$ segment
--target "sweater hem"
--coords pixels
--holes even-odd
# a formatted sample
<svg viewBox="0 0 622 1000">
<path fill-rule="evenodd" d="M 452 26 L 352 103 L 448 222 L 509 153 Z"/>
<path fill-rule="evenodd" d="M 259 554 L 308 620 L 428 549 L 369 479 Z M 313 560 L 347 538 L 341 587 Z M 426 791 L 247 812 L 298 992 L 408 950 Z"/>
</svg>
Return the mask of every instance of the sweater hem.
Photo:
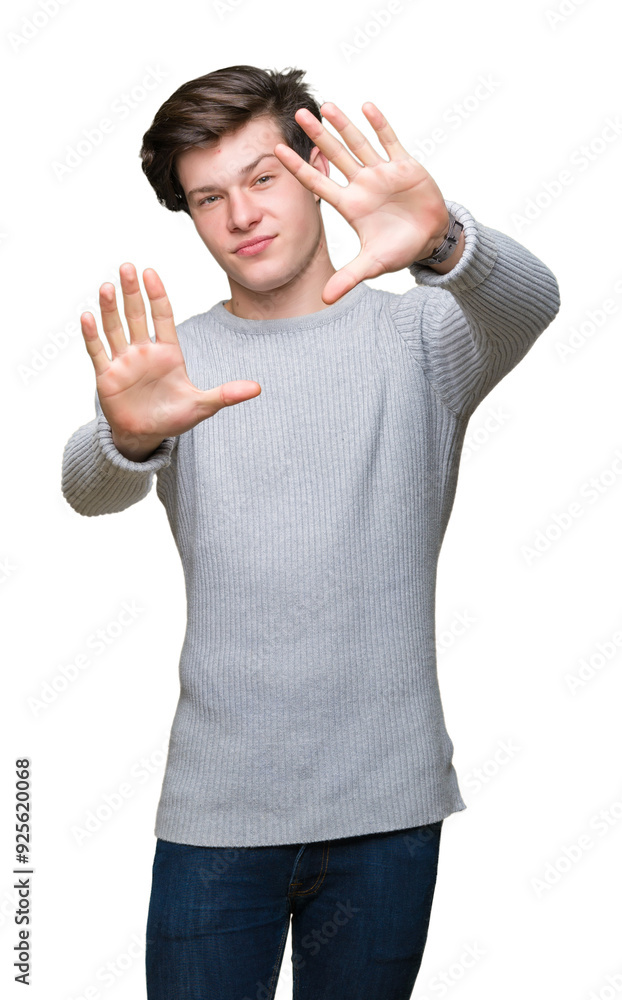
<svg viewBox="0 0 622 1000">
<path fill-rule="evenodd" d="M 322 842 L 411 828 L 436 823 L 468 807 L 459 794 L 446 801 L 444 805 L 428 811 L 422 810 L 409 811 L 397 809 L 383 821 L 381 820 L 350 824 L 342 821 L 337 822 L 329 821 L 325 824 L 319 824 L 311 839 L 306 839 L 301 830 L 298 836 L 274 832 L 265 837 L 249 838 L 240 834 L 231 836 L 205 833 L 205 828 L 201 832 L 195 824 L 190 824 L 182 829 L 177 824 L 157 819 L 154 829 L 155 838 L 186 845 L 225 848 L 238 848 L 272 846 Z"/>
</svg>

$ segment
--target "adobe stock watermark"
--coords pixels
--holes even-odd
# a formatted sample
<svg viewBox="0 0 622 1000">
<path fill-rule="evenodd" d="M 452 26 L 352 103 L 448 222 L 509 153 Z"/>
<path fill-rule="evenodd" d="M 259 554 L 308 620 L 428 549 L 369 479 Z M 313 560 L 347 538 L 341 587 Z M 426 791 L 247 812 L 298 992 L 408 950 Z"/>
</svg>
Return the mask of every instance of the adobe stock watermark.
<svg viewBox="0 0 622 1000">
<path fill-rule="evenodd" d="M 622 631 L 615 631 L 611 636 L 597 643 L 594 651 L 587 657 L 579 658 L 579 667 L 576 673 L 566 672 L 563 676 L 568 692 L 573 696 L 584 690 L 588 683 L 600 674 L 600 672 L 616 658 L 622 646 Z"/>
<path fill-rule="evenodd" d="M 301 945 L 312 958 L 319 953 L 322 947 L 331 941 L 339 933 L 339 929 L 347 924 L 361 910 L 348 899 L 345 903 L 338 901 L 335 905 L 335 909 L 330 920 L 326 921 L 318 928 L 314 928 L 301 939 Z M 273 995 L 267 984 L 258 979 L 255 984 L 257 988 L 253 997 L 245 996 L 241 1000 L 266 1000 Z M 293 969 L 297 970 L 305 966 L 307 958 L 299 952 L 292 952 L 291 958 Z"/>
<path fill-rule="evenodd" d="M 604 985 L 591 991 L 585 1000 L 614 1000 L 617 994 L 622 994 L 622 971 L 605 975 L 604 980 Z"/>
<path fill-rule="evenodd" d="M 71 825 L 70 832 L 78 847 L 82 847 L 111 820 L 117 816 L 127 801 L 134 798 L 136 791 L 145 785 L 153 775 L 161 773 L 166 762 L 168 742 L 168 738 L 148 755 L 143 755 L 130 767 L 128 777 L 117 785 L 114 789 L 103 793 L 98 803 L 86 811 L 80 824 Z"/>
<path fill-rule="evenodd" d="M 443 821 L 433 821 L 432 823 L 424 824 L 414 828 L 415 832 L 410 832 L 402 836 L 402 840 L 410 858 L 415 856 L 421 846 L 423 847 L 436 837 L 437 833 L 436 829 Z"/>
<path fill-rule="evenodd" d="M 478 75 L 476 83 L 468 93 L 446 108 L 441 115 L 441 121 L 445 124 L 436 126 L 429 135 L 404 145 L 415 159 L 423 165 L 428 161 L 440 146 L 447 142 L 452 132 L 456 132 L 488 103 L 492 95 L 496 94 L 501 88 L 502 84 L 491 73 Z"/>
<path fill-rule="evenodd" d="M 71 662 L 60 664 L 58 670 L 49 678 L 41 681 L 37 693 L 27 697 L 27 704 L 35 718 L 56 703 L 61 695 L 93 664 L 93 658 L 84 653 L 78 653 Z M 88 635 L 85 644 L 88 650 L 92 650 L 96 657 L 100 656 L 110 648 L 134 623 L 144 609 L 137 606 L 135 600 L 130 603 L 123 601 L 119 613 L 111 620 Z"/>
<path fill-rule="evenodd" d="M 13 926 L 15 922 L 15 916 L 20 908 L 20 899 L 24 898 L 19 891 L 20 886 L 15 884 L 15 880 L 13 878 L 11 888 L 5 890 L 0 899 L 0 930 L 2 930 L 6 924 L 11 923 Z"/>
<path fill-rule="evenodd" d="M 217 856 L 213 848 L 209 853 L 210 860 L 199 864 L 196 869 L 196 873 L 197 877 L 205 887 L 209 886 L 216 880 L 222 877 L 223 874 L 229 873 L 237 860 L 247 852 L 248 848 L 238 847 L 220 848 Z"/>
<path fill-rule="evenodd" d="M 77 339 L 83 340 L 79 318 L 82 312 L 89 310 L 96 317 L 99 310 L 99 300 L 90 295 L 77 302 L 72 311 L 72 315 L 77 315 L 79 319 L 68 321 L 63 327 L 52 332 L 36 346 L 30 346 L 29 351 L 30 355 L 29 359 L 18 364 L 17 371 L 23 384 L 29 385 L 48 369 L 49 365 L 65 352 L 72 342 Z M 107 281 L 115 285 L 118 302 L 122 295 L 118 271 L 112 272 L 101 283 Z"/>
<path fill-rule="evenodd" d="M 455 615 L 446 627 L 436 634 L 436 640 L 437 654 L 439 657 L 448 650 L 453 647 L 457 639 L 465 635 L 477 621 L 468 611 L 462 611 Z"/>
<path fill-rule="evenodd" d="M 511 739 L 498 741 L 495 751 L 481 764 L 467 771 L 461 778 L 461 782 L 473 792 L 478 793 L 500 774 L 502 769 L 521 752 L 522 748 L 514 743 Z"/>
<path fill-rule="evenodd" d="M 536 897 L 540 899 L 565 878 L 569 872 L 573 871 L 596 845 L 597 841 L 607 836 L 622 820 L 622 801 L 617 799 L 590 817 L 587 830 L 581 833 L 569 843 L 564 843 L 554 858 L 546 862 L 540 875 L 531 878 L 530 883 Z M 592 831 L 597 835 L 595 840 Z"/>
<path fill-rule="evenodd" d="M 530 544 L 522 545 L 520 551 L 527 565 L 531 566 L 542 558 L 560 539 L 564 537 L 584 514 L 589 506 L 593 506 L 613 487 L 619 482 L 622 475 L 622 450 L 616 449 L 613 459 L 606 468 L 582 484 L 578 491 L 579 498 L 568 503 L 565 508 L 553 514 L 545 525 L 537 530 Z"/>
<path fill-rule="evenodd" d="M 480 944 L 466 944 L 460 955 L 448 968 L 437 973 L 430 978 L 425 989 L 430 992 L 423 994 L 417 994 L 417 1000 L 432 1000 L 446 995 L 450 988 L 463 981 L 468 972 L 476 966 L 488 953 Z"/>
<path fill-rule="evenodd" d="M 314 928 L 301 939 L 301 945 L 306 951 L 309 956 L 314 957 L 320 952 L 321 948 L 335 938 L 340 928 L 346 925 L 356 914 L 361 912 L 361 907 L 355 907 L 349 899 L 345 902 L 338 901 L 335 905 L 335 909 L 330 920 L 326 921 L 318 928 Z M 296 952 L 292 954 L 292 965 L 297 969 L 303 968 L 307 960 L 302 954 Z"/>
<path fill-rule="evenodd" d="M 396 15 L 403 12 L 405 8 L 400 0 L 387 0 L 383 7 L 373 8 L 367 13 L 365 22 L 358 23 L 348 41 L 343 41 L 339 43 L 340 52 L 348 62 L 366 49 L 370 42 L 377 38 L 384 30 L 392 24 Z"/>
<path fill-rule="evenodd" d="M 51 168 L 57 180 L 61 183 L 79 167 L 103 142 L 106 136 L 110 134 L 138 108 L 169 74 L 168 70 L 162 69 L 159 64 L 155 67 L 148 66 L 139 81 L 128 91 L 124 91 L 109 104 L 108 115 L 99 119 L 97 124 L 81 130 L 81 135 L 72 145 L 66 144 L 63 160 L 56 159 L 51 162 Z"/>
<path fill-rule="evenodd" d="M 571 151 L 568 158 L 569 166 L 560 169 L 555 176 L 542 182 L 538 191 L 524 202 L 521 210 L 511 213 L 510 218 L 515 230 L 519 234 L 528 226 L 542 217 L 543 213 L 562 197 L 567 189 L 574 183 L 579 175 L 584 174 L 604 155 L 611 150 L 622 134 L 622 119 L 616 115 L 607 117 L 599 133 Z"/>
<path fill-rule="evenodd" d="M 7 38 L 14 52 L 22 51 L 24 47 L 44 29 L 71 0 L 40 0 L 36 8 L 28 15 L 23 15 L 19 30 L 8 32 Z"/>
<path fill-rule="evenodd" d="M 470 460 L 475 454 L 479 452 L 500 429 L 508 423 L 511 417 L 501 406 L 489 407 L 484 419 L 480 419 L 473 430 L 470 422 L 468 432 L 464 440 L 461 455 L 461 462 Z"/>
<path fill-rule="evenodd" d="M 137 962 L 144 963 L 145 957 L 145 939 L 143 931 L 139 932 L 135 931 L 132 935 L 126 947 L 120 952 L 97 968 L 94 975 L 95 983 L 82 988 L 79 994 L 73 994 L 65 1000 L 99 1000 L 103 997 L 102 988 L 108 990 L 117 985 L 122 977 L 135 967 Z"/>
<path fill-rule="evenodd" d="M 212 0 L 212 6 L 221 21 L 225 19 L 229 14 L 233 13 L 247 1 L 245 0 Z"/>
<path fill-rule="evenodd" d="M 580 320 L 569 328 L 569 332 L 564 338 L 557 341 L 554 346 L 557 356 L 562 363 L 566 363 L 570 358 L 575 356 L 597 333 L 608 326 L 610 318 L 618 313 L 618 304 L 613 297 L 607 297 L 595 306 L 585 310 L 583 320 Z M 614 283 L 613 290 L 616 296 L 622 295 L 622 277 Z"/>
<path fill-rule="evenodd" d="M 545 12 L 545 17 L 550 29 L 555 30 L 567 22 L 572 15 L 587 1 L 585 0 L 563 0 L 554 8 L 547 8 Z"/>
<path fill-rule="evenodd" d="M 0 560 L 0 585 L 4 584 L 15 575 L 17 569 L 16 565 L 12 563 L 10 557 L 5 557 Z"/>
</svg>

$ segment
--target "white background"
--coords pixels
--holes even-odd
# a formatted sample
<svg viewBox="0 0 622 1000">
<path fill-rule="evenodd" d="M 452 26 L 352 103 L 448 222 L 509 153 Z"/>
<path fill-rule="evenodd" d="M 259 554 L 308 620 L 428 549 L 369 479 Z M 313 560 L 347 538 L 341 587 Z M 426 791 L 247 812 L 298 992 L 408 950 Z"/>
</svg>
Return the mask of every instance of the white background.
<svg viewBox="0 0 622 1000">
<path fill-rule="evenodd" d="M 90 307 L 100 325 L 97 290 L 126 261 L 158 270 L 179 322 L 229 296 L 228 284 L 186 215 L 161 208 L 139 166 L 140 140 L 162 102 L 184 81 L 233 63 L 304 70 L 318 101 L 333 100 L 374 141 L 360 106 L 372 99 L 387 116 L 405 147 L 425 164 L 446 197 L 465 205 L 477 220 L 512 236 L 546 262 L 559 280 L 562 310 L 522 362 L 485 399 L 470 422 L 454 508 L 440 559 L 437 610 L 440 684 L 459 782 L 468 809 L 446 818 L 428 943 L 413 998 L 608 998 L 622 995 L 621 917 L 622 772 L 620 727 L 622 614 L 622 437 L 620 391 L 622 104 L 619 81 L 620 10 L 613 0 L 440 3 L 401 0 L 379 29 L 386 3 L 317 1 L 300 9 L 276 0 L 226 2 L 70 0 L 61 5 L 24 0 L 2 8 L 3 141 L 0 258 L 4 283 L 2 394 L 5 441 L 0 587 L 4 642 L 0 863 L 0 981 L 5 996 L 25 995 L 14 981 L 14 759 L 26 754 L 32 761 L 32 999 L 144 998 L 144 937 L 155 839 L 153 829 L 168 736 L 178 694 L 177 666 L 186 622 L 182 567 L 155 487 L 144 501 L 120 514 L 91 518 L 77 516 L 60 493 L 62 449 L 73 430 L 94 417 L 94 372 L 79 330 L 79 314 Z M 30 707 L 99 629 L 113 629 L 123 602 L 135 602 L 141 613 L 46 708 Z M 326 201 L 323 208 L 334 266 L 339 268 L 358 253 L 357 235 Z M 105 116 L 114 118 L 113 130 L 60 179 L 53 167 Z M 133 794 L 80 841 L 76 832 L 125 782 Z M 123 116 L 110 110 L 153 69 L 163 78 Z M 372 286 L 405 292 L 414 282 L 406 269 L 368 282 Z M 284 957 L 277 998 L 291 997 L 291 936 Z M 445 138 L 428 156 L 420 152 L 438 128 Z M 472 621 L 459 636 L 450 630 L 462 614 Z M 554 525 L 573 503 L 581 515 Z M 113 986 L 101 976 L 109 962 Z"/>
</svg>

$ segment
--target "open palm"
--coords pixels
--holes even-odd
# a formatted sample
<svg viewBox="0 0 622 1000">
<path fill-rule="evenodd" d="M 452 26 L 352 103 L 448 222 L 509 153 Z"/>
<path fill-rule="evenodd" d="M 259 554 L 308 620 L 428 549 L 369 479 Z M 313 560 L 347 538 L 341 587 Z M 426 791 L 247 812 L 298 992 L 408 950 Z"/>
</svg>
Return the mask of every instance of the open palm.
<svg viewBox="0 0 622 1000">
<path fill-rule="evenodd" d="M 142 458 L 156 447 L 164 438 L 178 436 L 225 407 L 248 400 L 261 393 L 261 386 L 254 380 L 243 379 L 230 381 L 206 390 L 199 389 L 190 381 L 177 335 L 172 309 L 161 280 L 153 268 L 146 269 L 143 274 L 156 335 L 155 341 L 150 338 L 144 302 L 134 265 L 127 262 L 119 268 L 126 318 L 131 339 L 128 344 L 118 310 L 114 286 L 107 282 L 99 288 L 103 328 L 111 349 L 111 359 L 107 355 L 94 318 L 89 311 L 81 315 L 82 334 L 95 370 L 97 391 L 102 411 L 111 428 L 114 442 L 128 458 Z"/>
<path fill-rule="evenodd" d="M 342 187 L 304 160 L 284 142 L 276 145 L 274 153 L 305 187 L 333 205 L 355 230 L 361 242 L 361 250 L 357 257 L 332 275 L 323 291 L 323 300 L 329 304 L 335 301 L 361 281 L 409 266 L 416 260 L 423 258 L 442 242 L 449 225 L 449 216 L 443 196 L 435 181 L 422 165 L 404 149 L 386 119 L 373 103 L 365 102 L 363 110 L 389 156 L 388 161 L 381 157 L 358 128 L 332 103 L 322 104 L 322 113 L 339 132 L 348 144 L 351 153 L 306 109 L 299 109 L 295 116 L 298 123 L 326 156 L 347 178 L 348 186 Z"/>
</svg>

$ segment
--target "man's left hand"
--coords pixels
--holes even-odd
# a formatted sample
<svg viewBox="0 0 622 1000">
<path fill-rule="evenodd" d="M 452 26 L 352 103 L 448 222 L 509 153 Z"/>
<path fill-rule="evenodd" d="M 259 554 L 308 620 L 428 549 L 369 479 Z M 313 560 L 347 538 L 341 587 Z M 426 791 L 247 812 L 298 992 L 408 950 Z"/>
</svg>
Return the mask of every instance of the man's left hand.
<svg viewBox="0 0 622 1000">
<path fill-rule="evenodd" d="M 331 276 L 322 293 L 323 301 L 330 305 L 363 280 L 402 269 L 427 256 L 442 242 L 448 231 L 450 219 L 441 191 L 426 169 L 404 149 L 384 116 L 372 102 L 365 102 L 362 109 L 389 157 L 388 161 L 382 158 L 362 133 L 335 104 L 322 104 L 321 113 L 340 134 L 362 164 L 306 109 L 297 109 L 295 119 L 321 151 L 347 177 L 348 185 L 343 188 L 304 160 L 284 142 L 275 146 L 274 153 L 284 165 L 308 189 L 333 205 L 355 230 L 362 244 L 358 256 Z"/>
</svg>

